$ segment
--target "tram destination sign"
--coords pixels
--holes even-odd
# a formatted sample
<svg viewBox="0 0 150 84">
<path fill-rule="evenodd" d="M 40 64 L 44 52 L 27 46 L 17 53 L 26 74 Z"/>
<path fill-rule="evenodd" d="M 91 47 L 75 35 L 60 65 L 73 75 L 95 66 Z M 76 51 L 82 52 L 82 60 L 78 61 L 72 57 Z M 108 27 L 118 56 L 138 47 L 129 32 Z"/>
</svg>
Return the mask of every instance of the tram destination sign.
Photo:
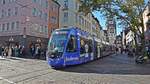
<svg viewBox="0 0 150 84">
<path fill-rule="evenodd" d="M 67 34 L 69 32 L 67 31 L 57 31 L 53 34 Z"/>
</svg>

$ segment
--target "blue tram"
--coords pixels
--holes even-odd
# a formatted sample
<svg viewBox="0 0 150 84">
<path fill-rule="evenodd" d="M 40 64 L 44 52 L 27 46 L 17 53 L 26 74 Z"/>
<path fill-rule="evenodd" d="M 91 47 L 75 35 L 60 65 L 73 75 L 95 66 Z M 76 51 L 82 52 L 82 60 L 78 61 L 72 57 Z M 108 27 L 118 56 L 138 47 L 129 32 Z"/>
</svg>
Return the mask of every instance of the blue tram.
<svg viewBox="0 0 150 84">
<path fill-rule="evenodd" d="M 91 35 L 87 32 L 81 30 L 77 28 L 65 28 L 63 29 L 58 29 L 53 32 L 49 41 L 48 46 L 47 54 L 46 55 L 48 63 L 51 67 L 56 68 L 64 67 L 70 65 L 74 65 L 83 63 L 97 59 L 103 56 L 101 52 L 102 52 L 102 44 L 100 40 L 95 37 Z"/>
</svg>

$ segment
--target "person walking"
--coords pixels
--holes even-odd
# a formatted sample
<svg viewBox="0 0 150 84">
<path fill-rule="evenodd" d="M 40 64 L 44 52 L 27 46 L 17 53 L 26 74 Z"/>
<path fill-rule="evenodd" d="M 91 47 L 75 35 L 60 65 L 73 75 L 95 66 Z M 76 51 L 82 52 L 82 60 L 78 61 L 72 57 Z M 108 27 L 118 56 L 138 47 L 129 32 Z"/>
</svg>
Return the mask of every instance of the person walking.
<svg viewBox="0 0 150 84">
<path fill-rule="evenodd" d="M 6 47 L 2 46 L 2 59 L 4 56 L 5 51 L 4 53 L 5 48 Z"/>
<path fill-rule="evenodd" d="M 35 47 L 32 45 L 30 48 L 30 52 L 33 59 L 34 57 L 35 51 Z"/>
<path fill-rule="evenodd" d="M 21 45 L 19 45 L 18 48 L 18 57 L 21 57 Z"/>
<path fill-rule="evenodd" d="M 12 46 L 12 55 L 14 58 L 15 55 L 15 51 L 14 53 L 15 48 L 16 47 Z"/>
<path fill-rule="evenodd" d="M 35 50 L 35 57 L 36 59 L 40 59 L 40 46 L 38 45 Z"/>
<path fill-rule="evenodd" d="M 15 57 L 19 57 L 19 50 L 17 44 L 16 47 L 14 49 Z"/>
<path fill-rule="evenodd" d="M 7 57 L 8 55 L 9 48 L 6 46 L 4 50 L 4 57 Z"/>
<path fill-rule="evenodd" d="M 8 49 L 8 57 L 11 57 L 12 55 L 12 49 L 11 45 Z"/>
<path fill-rule="evenodd" d="M 21 57 L 25 57 L 25 47 L 23 45 L 20 50 Z"/>
<path fill-rule="evenodd" d="M 0 56 L 2 56 L 2 46 L 0 44 Z"/>
<path fill-rule="evenodd" d="M 118 53 L 118 48 L 116 48 L 116 56 Z"/>
</svg>

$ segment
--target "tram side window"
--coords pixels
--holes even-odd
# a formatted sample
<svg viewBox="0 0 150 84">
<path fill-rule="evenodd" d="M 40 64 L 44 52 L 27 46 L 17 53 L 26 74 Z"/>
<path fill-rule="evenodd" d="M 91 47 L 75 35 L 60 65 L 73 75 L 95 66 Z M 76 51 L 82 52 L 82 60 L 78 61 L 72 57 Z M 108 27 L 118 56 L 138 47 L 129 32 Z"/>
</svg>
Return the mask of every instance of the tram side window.
<svg viewBox="0 0 150 84">
<path fill-rule="evenodd" d="M 67 52 L 75 52 L 76 51 L 76 47 L 77 46 L 76 42 L 77 44 L 75 36 L 71 35 L 67 46 Z"/>
<path fill-rule="evenodd" d="M 92 46 L 92 40 L 88 40 L 89 49 L 88 52 L 91 53 L 92 53 L 92 48 L 93 44 Z"/>
<path fill-rule="evenodd" d="M 80 54 L 84 54 L 85 52 L 85 39 L 81 37 L 80 38 Z"/>
<path fill-rule="evenodd" d="M 92 50 L 93 43 L 92 45 L 92 40 L 87 39 L 80 37 L 80 54 L 90 53 L 94 52 Z"/>
<path fill-rule="evenodd" d="M 99 43 L 95 42 L 96 48 L 95 46 L 96 57 L 98 53 L 98 51 L 97 53 L 98 49 L 98 44 Z"/>
</svg>

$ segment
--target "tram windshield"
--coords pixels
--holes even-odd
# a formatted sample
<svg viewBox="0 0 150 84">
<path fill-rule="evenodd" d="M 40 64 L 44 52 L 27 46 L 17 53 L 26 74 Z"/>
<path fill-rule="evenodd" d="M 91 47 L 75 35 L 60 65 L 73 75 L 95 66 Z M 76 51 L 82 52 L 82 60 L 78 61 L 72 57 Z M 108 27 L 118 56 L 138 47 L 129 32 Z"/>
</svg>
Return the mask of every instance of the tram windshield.
<svg viewBox="0 0 150 84">
<path fill-rule="evenodd" d="M 64 33 L 60 32 L 54 32 L 52 35 L 51 40 L 49 42 L 48 50 L 51 52 L 63 52 L 63 50 L 64 50 L 67 38 L 67 33 L 62 32 Z"/>
</svg>

